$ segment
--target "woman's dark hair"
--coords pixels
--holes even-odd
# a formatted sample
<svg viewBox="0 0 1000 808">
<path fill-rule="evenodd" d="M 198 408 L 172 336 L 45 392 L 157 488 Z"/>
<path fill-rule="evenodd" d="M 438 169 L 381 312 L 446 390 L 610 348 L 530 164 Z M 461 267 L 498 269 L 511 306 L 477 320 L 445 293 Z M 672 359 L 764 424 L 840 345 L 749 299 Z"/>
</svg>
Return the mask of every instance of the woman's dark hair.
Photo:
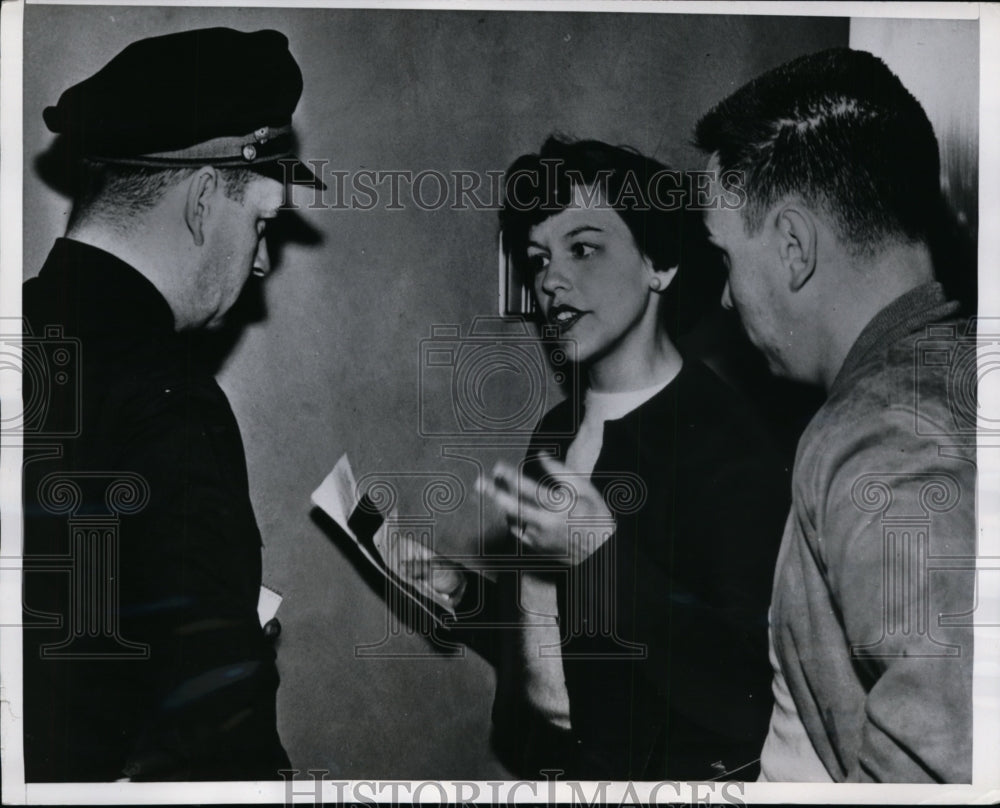
<svg viewBox="0 0 1000 808">
<path fill-rule="evenodd" d="M 681 173 L 626 146 L 614 146 L 598 140 L 572 140 L 550 135 L 537 154 L 525 154 L 515 160 L 507 170 L 504 182 L 504 202 L 499 214 L 504 253 L 521 282 L 533 290 L 535 274 L 526 257 L 531 228 L 571 205 L 575 188 L 582 188 L 589 198 L 616 211 L 627 226 L 639 250 L 661 271 L 678 266 L 678 273 L 664 295 L 660 310 L 671 337 L 688 329 L 705 310 L 712 296 L 718 302 L 724 280 L 717 268 L 710 269 L 708 260 L 690 261 L 694 254 L 707 258 L 701 212 L 685 210 L 684 179 Z"/>
</svg>

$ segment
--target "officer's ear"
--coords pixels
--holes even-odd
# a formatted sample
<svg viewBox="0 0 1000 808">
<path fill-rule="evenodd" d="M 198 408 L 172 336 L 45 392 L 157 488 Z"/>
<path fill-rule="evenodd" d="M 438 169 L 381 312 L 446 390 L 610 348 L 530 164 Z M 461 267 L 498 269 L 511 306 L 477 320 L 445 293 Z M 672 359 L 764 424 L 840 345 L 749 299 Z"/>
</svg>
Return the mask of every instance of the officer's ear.
<svg viewBox="0 0 1000 808">
<path fill-rule="evenodd" d="M 204 232 L 205 220 L 210 213 L 215 191 L 220 181 L 217 170 L 211 166 L 204 166 L 189 178 L 185 206 L 185 222 L 191 234 L 195 245 L 201 247 L 204 242 Z"/>
</svg>

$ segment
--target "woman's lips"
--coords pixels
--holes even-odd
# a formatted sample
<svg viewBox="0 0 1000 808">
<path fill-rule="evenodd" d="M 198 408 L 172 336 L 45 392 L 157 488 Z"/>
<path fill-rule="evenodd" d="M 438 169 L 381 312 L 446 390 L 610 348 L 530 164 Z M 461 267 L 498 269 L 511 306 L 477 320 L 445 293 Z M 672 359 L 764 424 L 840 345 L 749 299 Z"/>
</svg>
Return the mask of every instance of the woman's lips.
<svg viewBox="0 0 1000 808">
<path fill-rule="evenodd" d="M 563 305 L 559 305 L 554 307 L 549 311 L 548 318 L 548 322 L 558 328 L 561 334 L 567 333 L 585 313 L 571 306 Z"/>
</svg>

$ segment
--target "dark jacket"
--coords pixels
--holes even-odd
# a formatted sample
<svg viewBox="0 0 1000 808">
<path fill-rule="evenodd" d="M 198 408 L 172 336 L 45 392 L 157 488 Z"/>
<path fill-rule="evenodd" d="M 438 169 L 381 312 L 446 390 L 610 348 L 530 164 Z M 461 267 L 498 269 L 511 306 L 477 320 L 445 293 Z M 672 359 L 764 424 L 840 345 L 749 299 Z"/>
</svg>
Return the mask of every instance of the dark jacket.
<svg viewBox="0 0 1000 808">
<path fill-rule="evenodd" d="M 602 449 L 591 478 L 616 515 L 616 532 L 591 558 L 557 578 L 563 661 L 573 726 L 568 736 L 541 725 L 524 701 L 523 689 L 503 675 L 515 644 L 504 630 L 471 629 L 468 635 L 498 665 L 498 690 L 494 711 L 495 741 L 502 758 L 520 776 L 545 768 L 562 769 L 567 777 L 590 779 L 750 779 L 756 776 L 756 764 L 767 731 L 772 703 L 767 645 L 767 614 L 776 555 L 789 502 L 787 474 L 741 398 L 702 364 L 687 360 L 674 382 L 621 420 L 606 422 Z M 529 459 L 543 446 L 555 446 L 564 458 L 574 430 L 574 403 L 566 401 L 546 414 L 533 438 Z M 500 573 L 485 612 L 516 623 L 516 573 Z M 629 505 L 619 481 L 639 476 L 647 489 L 639 508 Z M 462 608 L 475 613 L 478 587 L 469 587 Z"/>
<path fill-rule="evenodd" d="M 25 627 L 24 635 L 25 771 L 27 781 L 107 781 L 129 776 L 135 779 L 275 779 L 288 761 L 276 731 L 275 697 L 278 680 L 273 649 L 263 634 L 256 611 L 261 575 L 260 536 L 249 497 L 245 457 L 239 429 L 225 395 L 185 338 L 175 332 L 172 310 L 152 284 L 131 267 L 103 251 L 62 238 L 55 245 L 38 277 L 24 283 L 25 349 L 25 402 L 31 435 L 25 451 Z"/>
</svg>

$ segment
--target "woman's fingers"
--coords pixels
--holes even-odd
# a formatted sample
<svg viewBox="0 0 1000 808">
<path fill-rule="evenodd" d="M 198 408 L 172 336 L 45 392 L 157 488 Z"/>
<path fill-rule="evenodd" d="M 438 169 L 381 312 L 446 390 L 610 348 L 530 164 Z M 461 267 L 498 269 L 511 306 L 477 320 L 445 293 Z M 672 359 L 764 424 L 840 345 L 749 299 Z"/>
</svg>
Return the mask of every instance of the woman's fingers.
<svg viewBox="0 0 1000 808">
<path fill-rule="evenodd" d="M 492 477 L 481 476 L 477 482 L 477 489 L 483 494 L 489 496 L 509 521 L 516 520 L 522 522 L 537 518 L 540 510 L 536 491 L 537 485 L 505 464 L 499 463 L 494 467 Z"/>
<path fill-rule="evenodd" d="M 431 553 L 425 546 L 415 540 L 400 536 L 394 544 L 395 556 L 395 566 L 403 576 L 413 580 L 422 580 L 426 578 L 429 571 L 429 565 Z"/>
<path fill-rule="evenodd" d="M 551 482 L 567 482 L 563 478 L 566 472 L 566 465 L 557 460 L 550 454 L 543 453 L 538 455 L 538 460 L 544 471 L 547 477 L 552 478 Z"/>
<path fill-rule="evenodd" d="M 573 486 L 576 496 L 587 512 L 599 509 L 606 510 L 601 495 L 585 476 L 567 473 L 565 465 L 550 455 L 542 454 L 538 458 L 544 474 L 540 482 L 523 475 L 505 463 L 497 463 L 490 477 L 480 477 L 476 484 L 480 493 L 489 496 L 504 515 L 512 535 L 525 546 L 537 552 L 548 553 L 567 553 L 567 563 L 578 563 L 581 552 L 584 557 L 590 554 L 586 549 L 568 545 L 566 513 L 543 506 L 543 490 L 560 486 Z"/>
<path fill-rule="evenodd" d="M 516 520 L 519 512 L 519 501 L 515 495 L 499 487 L 492 481 L 486 478 L 481 477 L 477 483 L 477 487 L 480 492 L 490 498 L 498 508 L 507 518 L 509 522 Z"/>
<path fill-rule="evenodd" d="M 459 572 L 450 568 L 434 568 L 431 577 L 431 584 L 435 591 L 446 596 L 451 596 L 459 587 L 462 581 L 462 577 Z"/>
<path fill-rule="evenodd" d="M 603 505 L 604 501 L 602 496 L 586 474 L 581 474 L 568 472 L 564 463 L 547 454 L 540 454 L 538 459 L 546 475 L 543 481 L 548 487 L 565 486 L 570 488 L 578 501 L 585 502 L 599 503 Z"/>
<path fill-rule="evenodd" d="M 394 546 L 394 568 L 404 578 L 415 584 L 432 588 L 437 594 L 450 598 L 454 597 L 463 588 L 464 576 L 461 570 L 436 556 L 432 549 L 414 539 L 399 537 Z"/>
</svg>

